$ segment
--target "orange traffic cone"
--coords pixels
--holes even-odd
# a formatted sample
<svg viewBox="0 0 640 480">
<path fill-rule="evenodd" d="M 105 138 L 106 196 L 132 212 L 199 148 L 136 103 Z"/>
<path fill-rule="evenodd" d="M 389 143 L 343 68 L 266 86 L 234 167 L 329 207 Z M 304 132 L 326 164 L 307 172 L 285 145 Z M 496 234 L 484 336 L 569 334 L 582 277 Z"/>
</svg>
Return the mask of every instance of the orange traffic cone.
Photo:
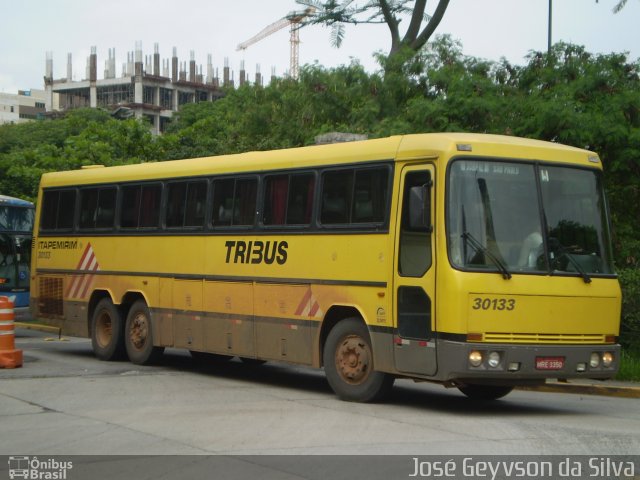
<svg viewBox="0 0 640 480">
<path fill-rule="evenodd" d="M 15 332 L 14 321 L 15 317 L 14 308 L 14 304 L 6 297 L 0 295 L 0 367 L 7 368 L 14 368 L 22 366 L 23 360 L 22 350 L 15 350 Z"/>
</svg>

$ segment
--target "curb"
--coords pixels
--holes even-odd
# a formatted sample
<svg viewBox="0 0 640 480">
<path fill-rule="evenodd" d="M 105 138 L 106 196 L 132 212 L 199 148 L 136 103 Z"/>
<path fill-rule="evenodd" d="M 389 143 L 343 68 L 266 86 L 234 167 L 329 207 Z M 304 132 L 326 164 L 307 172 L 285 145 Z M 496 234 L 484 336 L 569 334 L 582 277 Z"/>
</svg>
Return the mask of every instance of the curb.
<svg viewBox="0 0 640 480">
<path fill-rule="evenodd" d="M 518 390 L 534 391 L 556 393 L 563 393 L 589 395 L 596 395 L 623 398 L 640 398 L 640 386 L 603 385 L 586 383 L 552 382 L 543 385 L 535 386 L 525 386 L 517 387 Z"/>
<path fill-rule="evenodd" d="M 47 333 L 51 333 L 56 334 L 61 338 L 61 328 L 48 325 L 34 323 L 28 322 L 15 322 L 15 327 L 30 330 L 41 331 Z"/>
</svg>

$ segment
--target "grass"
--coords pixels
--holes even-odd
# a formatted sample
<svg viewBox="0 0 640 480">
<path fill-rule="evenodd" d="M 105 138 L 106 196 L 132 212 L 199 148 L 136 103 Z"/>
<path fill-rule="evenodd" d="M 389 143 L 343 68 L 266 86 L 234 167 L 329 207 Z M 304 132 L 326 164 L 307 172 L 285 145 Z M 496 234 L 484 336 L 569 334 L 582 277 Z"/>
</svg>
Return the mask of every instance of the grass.
<svg viewBox="0 0 640 480">
<path fill-rule="evenodd" d="M 620 363 L 620 368 L 618 373 L 615 378 L 615 380 L 640 382 L 640 346 L 632 349 L 624 348 L 622 349 Z"/>
</svg>

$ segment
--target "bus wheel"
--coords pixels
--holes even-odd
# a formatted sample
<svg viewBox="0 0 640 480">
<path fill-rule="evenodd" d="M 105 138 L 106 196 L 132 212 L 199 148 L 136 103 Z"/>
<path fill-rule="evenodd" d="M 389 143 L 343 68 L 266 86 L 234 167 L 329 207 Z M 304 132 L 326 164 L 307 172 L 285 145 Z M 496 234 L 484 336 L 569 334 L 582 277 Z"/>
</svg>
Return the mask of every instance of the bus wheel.
<svg viewBox="0 0 640 480">
<path fill-rule="evenodd" d="M 375 371 L 373 367 L 373 354 L 368 329 L 360 319 L 354 318 L 348 318 L 335 325 L 328 335 L 323 352 L 325 374 L 331 387 L 339 398 L 346 401 L 369 402 L 380 400 L 390 393 L 394 381 L 394 377 L 386 373 Z"/>
<path fill-rule="evenodd" d="M 127 316 L 124 339 L 127 354 L 131 362 L 135 364 L 142 365 L 150 364 L 157 361 L 164 351 L 164 347 L 157 347 L 153 345 L 152 327 L 149 309 L 144 301 L 138 300 L 132 305 Z"/>
<path fill-rule="evenodd" d="M 118 310 L 109 298 L 104 298 L 98 302 L 92 317 L 91 324 L 91 341 L 93 350 L 97 358 L 104 361 L 118 360 L 124 357 L 124 342 L 122 330 L 122 320 Z"/>
<path fill-rule="evenodd" d="M 511 392 L 514 387 L 510 386 L 483 385 L 473 384 L 468 384 L 470 385 L 459 386 L 458 389 L 464 394 L 471 399 L 478 400 L 494 400 L 505 396 Z"/>
</svg>

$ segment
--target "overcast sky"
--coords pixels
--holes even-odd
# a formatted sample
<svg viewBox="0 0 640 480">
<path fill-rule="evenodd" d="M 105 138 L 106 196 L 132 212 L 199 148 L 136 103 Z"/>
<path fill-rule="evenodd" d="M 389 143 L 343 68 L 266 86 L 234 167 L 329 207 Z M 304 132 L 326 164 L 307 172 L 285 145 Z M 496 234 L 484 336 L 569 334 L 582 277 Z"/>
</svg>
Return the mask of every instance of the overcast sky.
<svg viewBox="0 0 640 480">
<path fill-rule="evenodd" d="M 237 77 L 241 59 L 245 61 L 247 73 L 252 78 L 259 63 L 263 76 L 269 77 L 274 66 L 279 77 L 289 69 L 289 31 L 284 29 L 241 52 L 236 51 L 237 44 L 248 39 L 265 27 L 293 11 L 303 9 L 293 0 L 55 0 L 0 0 L 2 24 L 0 31 L 0 92 L 16 94 L 18 90 L 43 89 L 46 52 L 53 52 L 54 79 L 66 77 L 67 53 L 72 53 L 74 81 L 85 78 L 86 61 L 92 45 L 97 47 L 98 78 L 103 78 L 104 65 L 110 48 L 116 49 L 116 72 L 119 77 L 128 52 L 134 51 L 137 40 L 142 42 L 144 56 L 153 54 L 155 42 L 159 44 L 161 59 L 170 58 L 176 46 L 180 61 L 189 61 L 191 50 L 206 75 L 207 54 L 212 54 L 214 67 L 221 71 L 226 57 Z M 526 55 L 532 50 L 545 51 L 547 43 L 548 0 L 452 0 L 437 33 L 447 33 L 461 41 L 464 54 L 494 60 L 505 57 L 513 63 L 524 64 Z M 629 0 L 624 10 L 617 14 L 611 13 L 616 0 L 553 0 L 553 41 L 565 41 L 585 46 L 590 53 L 629 52 L 629 61 L 638 61 L 640 54 L 640 0 Z M 390 43 L 386 25 L 349 27 L 341 49 L 331 47 L 329 29 L 317 25 L 301 30 L 300 64 L 317 63 L 329 67 L 350 63 L 351 59 L 357 59 L 370 71 L 379 69 L 372 56 L 377 51 L 387 51 Z M 437 1 L 430 0 L 431 11 Z"/>
</svg>

